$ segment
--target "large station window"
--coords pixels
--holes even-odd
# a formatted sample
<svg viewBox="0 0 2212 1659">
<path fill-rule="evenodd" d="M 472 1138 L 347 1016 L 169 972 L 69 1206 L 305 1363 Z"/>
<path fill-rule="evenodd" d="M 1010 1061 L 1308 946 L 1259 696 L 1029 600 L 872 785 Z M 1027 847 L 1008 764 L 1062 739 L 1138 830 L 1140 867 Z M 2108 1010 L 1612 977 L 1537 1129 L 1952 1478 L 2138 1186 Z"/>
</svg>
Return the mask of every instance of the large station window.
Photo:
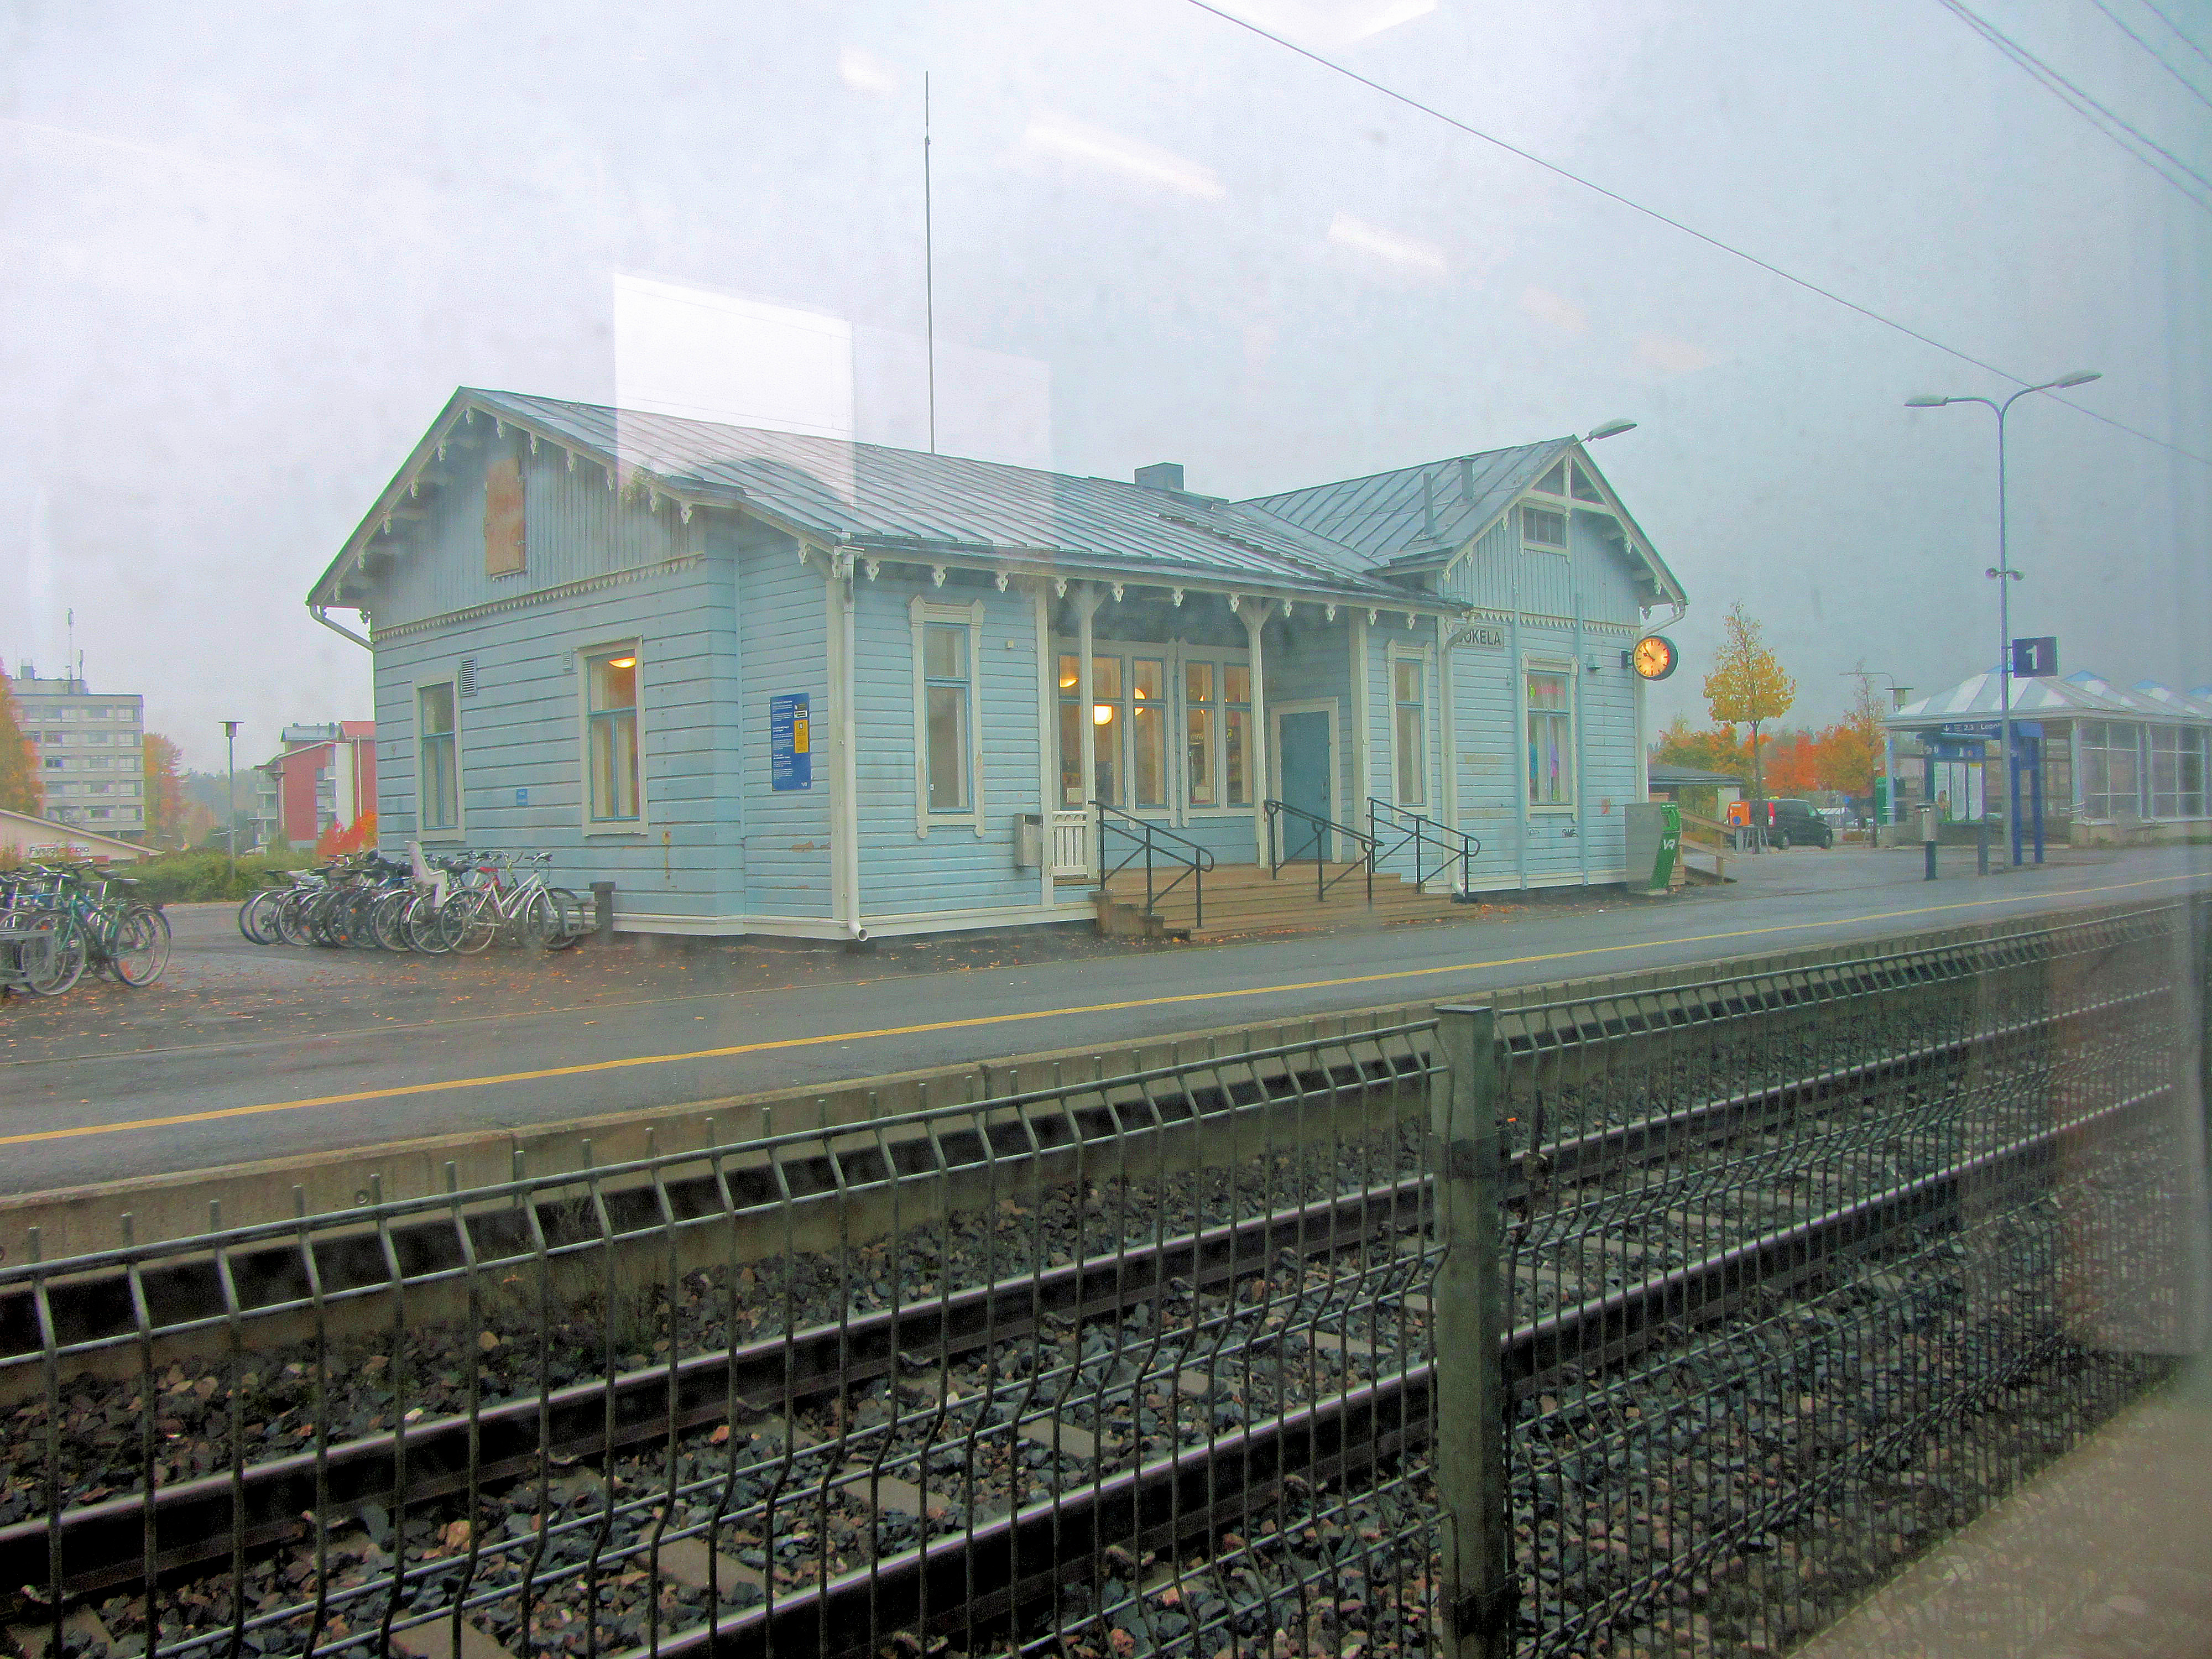
<svg viewBox="0 0 2212 1659">
<path fill-rule="evenodd" d="M 2139 727 L 2135 723 L 2084 721 L 2077 728 L 2083 816 L 2090 820 L 2132 820 L 2141 815 Z"/>
<path fill-rule="evenodd" d="M 1249 805 L 1250 674 L 1247 665 L 1163 646 L 1156 656 L 1138 647 L 1102 651 L 1093 655 L 1090 703 L 1082 703 L 1079 655 L 1064 650 L 1057 655 L 1058 744 L 1060 804 L 1070 810 L 1085 805 L 1080 758 L 1087 729 L 1094 772 L 1094 799 L 1113 807 L 1150 812 L 1182 809 L 1202 811 Z"/>
<path fill-rule="evenodd" d="M 1570 673 L 1563 668 L 1530 668 L 1525 672 L 1525 704 L 1528 758 L 1528 787 L 1531 808 L 1571 808 L 1573 804 L 1573 713 Z"/>
</svg>

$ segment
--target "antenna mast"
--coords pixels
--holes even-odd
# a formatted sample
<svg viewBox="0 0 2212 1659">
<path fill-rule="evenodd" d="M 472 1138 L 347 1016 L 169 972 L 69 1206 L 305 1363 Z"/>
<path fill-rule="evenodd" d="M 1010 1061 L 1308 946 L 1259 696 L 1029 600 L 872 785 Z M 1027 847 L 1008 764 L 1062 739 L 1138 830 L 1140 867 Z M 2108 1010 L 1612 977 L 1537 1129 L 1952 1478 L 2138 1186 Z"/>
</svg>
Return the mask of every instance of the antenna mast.
<svg viewBox="0 0 2212 1659">
<path fill-rule="evenodd" d="M 924 72 L 925 283 L 926 316 L 926 346 L 929 450 L 933 455 L 937 450 L 934 362 L 933 299 L 933 235 L 929 88 L 929 75 Z"/>
</svg>

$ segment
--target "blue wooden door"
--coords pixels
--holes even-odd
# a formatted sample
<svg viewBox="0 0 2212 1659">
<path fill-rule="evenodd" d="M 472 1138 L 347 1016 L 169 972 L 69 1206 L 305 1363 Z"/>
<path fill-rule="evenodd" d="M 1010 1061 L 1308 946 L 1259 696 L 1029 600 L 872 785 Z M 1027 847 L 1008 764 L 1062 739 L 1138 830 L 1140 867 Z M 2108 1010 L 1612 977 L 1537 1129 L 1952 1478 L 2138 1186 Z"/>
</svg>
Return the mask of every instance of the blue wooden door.
<svg viewBox="0 0 2212 1659">
<path fill-rule="evenodd" d="M 1331 716 L 1326 712 L 1285 714 L 1279 722 L 1281 800 L 1324 819 L 1334 819 Z M 1285 858 L 1310 858 L 1328 853 L 1330 838 L 1320 835 L 1310 821 L 1285 813 L 1280 820 L 1281 853 Z"/>
</svg>

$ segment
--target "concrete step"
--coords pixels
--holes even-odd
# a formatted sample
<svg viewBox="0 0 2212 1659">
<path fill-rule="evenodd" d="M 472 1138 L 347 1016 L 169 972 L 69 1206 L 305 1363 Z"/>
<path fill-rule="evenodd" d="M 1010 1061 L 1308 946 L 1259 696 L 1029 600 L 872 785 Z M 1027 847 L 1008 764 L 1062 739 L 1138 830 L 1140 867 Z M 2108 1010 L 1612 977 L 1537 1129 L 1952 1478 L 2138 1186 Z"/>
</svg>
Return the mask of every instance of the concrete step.
<svg viewBox="0 0 2212 1659">
<path fill-rule="evenodd" d="M 1328 873 L 1344 878 L 1317 902 L 1310 865 L 1300 870 L 1287 866 L 1279 878 L 1247 866 L 1214 872 L 1204 883 L 1204 927 L 1199 926 L 1196 900 L 1188 883 L 1157 900 L 1151 915 L 1146 914 L 1143 885 L 1116 879 L 1096 895 L 1102 932 L 1126 935 L 1168 934 L 1207 939 L 1248 933 L 1379 927 L 1415 921 L 1447 920 L 1464 914 L 1446 892 L 1425 893 L 1395 875 L 1377 877 L 1370 904 L 1364 876 L 1356 866 L 1334 866 Z"/>
</svg>

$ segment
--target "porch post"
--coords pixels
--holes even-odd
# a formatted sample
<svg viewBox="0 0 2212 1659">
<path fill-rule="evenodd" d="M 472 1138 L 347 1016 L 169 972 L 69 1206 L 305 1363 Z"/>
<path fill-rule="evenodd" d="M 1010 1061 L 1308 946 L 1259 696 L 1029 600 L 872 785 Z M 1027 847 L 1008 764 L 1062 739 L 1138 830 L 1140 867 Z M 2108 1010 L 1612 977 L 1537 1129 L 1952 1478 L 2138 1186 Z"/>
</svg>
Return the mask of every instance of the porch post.
<svg viewBox="0 0 2212 1659">
<path fill-rule="evenodd" d="M 1437 617 L 1435 623 L 1437 652 L 1440 712 L 1440 744 L 1442 750 L 1442 803 L 1443 821 L 1455 833 L 1463 830 L 1459 811 L 1455 713 L 1453 668 L 1454 632 L 1446 617 Z M 1472 871 L 1462 866 L 1455 885 L 1462 892 L 1471 884 Z"/>
<path fill-rule="evenodd" d="M 1256 861 L 1264 863 L 1267 856 L 1267 827 L 1264 803 L 1270 794 L 1268 767 L 1268 723 L 1264 692 L 1263 631 L 1273 609 L 1272 605 L 1245 599 L 1237 611 L 1248 634 L 1251 690 L 1250 766 Z"/>
<path fill-rule="evenodd" d="M 1372 795 L 1370 716 L 1369 640 L 1364 613 L 1354 609 L 1349 621 L 1348 653 L 1351 670 L 1350 714 L 1353 800 L 1344 821 L 1357 829 L 1364 825 L 1368 811 L 1368 801 Z"/>
</svg>

